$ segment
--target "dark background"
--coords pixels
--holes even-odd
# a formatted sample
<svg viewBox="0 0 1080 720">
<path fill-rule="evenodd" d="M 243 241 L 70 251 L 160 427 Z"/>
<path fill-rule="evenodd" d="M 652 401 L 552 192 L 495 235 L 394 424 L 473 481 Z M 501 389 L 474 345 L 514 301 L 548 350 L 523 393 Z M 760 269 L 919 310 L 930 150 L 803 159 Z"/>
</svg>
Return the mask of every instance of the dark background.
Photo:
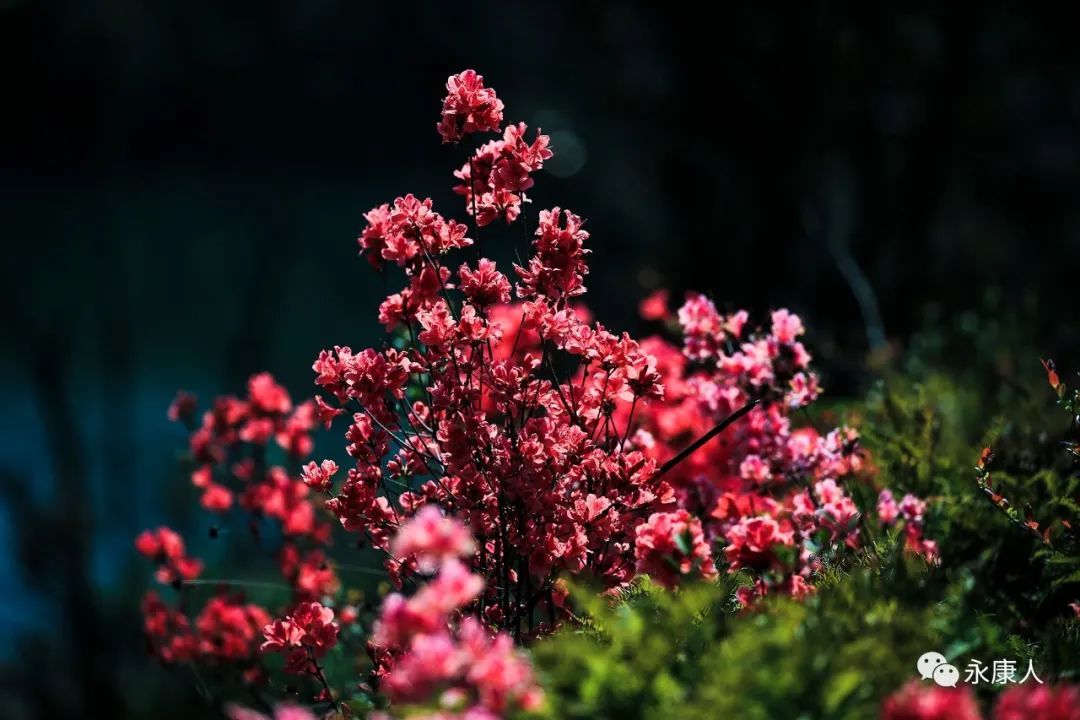
<svg viewBox="0 0 1080 720">
<path fill-rule="evenodd" d="M 758 313 L 785 304 L 804 316 L 831 395 L 852 397 L 865 386 L 864 360 L 872 347 L 900 348 L 930 318 L 942 324 L 969 311 L 1014 313 L 1051 354 L 1076 352 L 1074 271 L 1080 258 L 1080 46 L 1065 12 L 1048 7 L 935 3 L 887 11 L 852 3 L 755 4 L 744 8 L 666 3 L 367 3 L 324 0 L 293 2 L 0 0 L 0 64 L 3 80 L 0 226 L 4 237 L 0 550 L 0 717 L 20 718 L 93 710 L 105 717 L 190 717 L 204 711 L 189 676 L 158 670 L 142 654 L 135 605 L 149 573 L 130 548 L 137 531 L 165 521 L 197 537 L 208 521 L 193 510 L 193 493 L 174 463 L 185 434 L 165 420 L 165 408 L 177 386 L 209 396 L 238 390 L 252 371 L 269 369 L 299 395 L 311 391 L 310 361 L 324 345 L 378 343 L 375 307 L 388 286 L 355 255 L 364 210 L 406 192 L 432 196 L 443 213 L 462 217 L 450 174 L 462 158 L 440 143 L 434 129 L 446 75 L 475 66 L 506 102 L 508 121 L 523 120 L 552 134 L 557 157 L 538 181 L 532 211 L 560 203 L 588 218 L 593 256 L 589 304 L 608 327 L 642 332 L 635 305 L 650 287 L 695 288 Z M 504 260 L 513 241 L 493 230 L 484 250 Z"/>
</svg>

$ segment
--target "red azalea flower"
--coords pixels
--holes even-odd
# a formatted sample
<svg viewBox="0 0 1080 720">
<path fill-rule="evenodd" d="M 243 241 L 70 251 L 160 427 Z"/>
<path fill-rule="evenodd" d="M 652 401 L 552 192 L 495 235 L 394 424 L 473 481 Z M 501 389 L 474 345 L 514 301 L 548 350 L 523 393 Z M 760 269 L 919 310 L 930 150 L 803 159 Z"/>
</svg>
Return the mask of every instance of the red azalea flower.
<svg viewBox="0 0 1080 720">
<path fill-rule="evenodd" d="M 882 720 L 982 720 L 976 701 L 968 688 L 946 688 L 922 685 L 918 680 L 913 680 L 885 700 L 882 707 Z"/>
</svg>

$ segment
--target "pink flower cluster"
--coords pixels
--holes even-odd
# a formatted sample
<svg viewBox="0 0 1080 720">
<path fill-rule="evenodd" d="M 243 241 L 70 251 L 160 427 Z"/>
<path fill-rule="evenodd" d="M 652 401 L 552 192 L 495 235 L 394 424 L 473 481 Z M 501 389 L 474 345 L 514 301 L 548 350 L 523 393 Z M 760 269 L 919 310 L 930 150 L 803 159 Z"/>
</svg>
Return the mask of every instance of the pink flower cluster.
<svg viewBox="0 0 1080 720">
<path fill-rule="evenodd" d="M 411 521 L 401 528 L 391 543 L 391 554 L 399 558 L 411 558 L 416 560 L 420 572 L 427 573 L 433 572 L 451 558 L 470 557 L 475 551 L 475 544 L 468 530 L 460 523 L 443 515 L 437 506 L 425 505 L 416 514 Z"/>
<path fill-rule="evenodd" d="M 915 679 L 886 699 L 882 706 L 882 720 L 981 720 L 981 712 L 969 688 L 947 688 L 924 685 Z"/>
<path fill-rule="evenodd" d="M 484 578 L 472 573 L 461 560 L 473 555 L 472 539 L 463 525 L 449 518 L 443 518 L 434 506 L 426 506 L 424 512 L 403 525 L 392 545 L 438 565 L 437 575 L 408 599 L 396 592 L 386 598 L 369 647 L 370 654 L 376 659 L 380 688 L 393 702 L 403 705 L 437 704 L 440 718 L 498 718 L 514 708 L 531 709 L 538 707 L 543 697 L 534 683 L 530 662 L 514 648 L 512 637 L 505 633 L 491 633 L 478 618 L 459 614 L 475 600 L 484 588 Z"/>
<path fill-rule="evenodd" d="M 1054 686 L 1032 684 L 1017 686 L 1001 694 L 995 706 L 993 716 L 994 720 L 1080 720 L 1080 686 L 1061 684 Z"/>
<path fill-rule="evenodd" d="M 477 132 L 498 131 L 503 119 L 503 103 L 498 98 L 493 90 L 484 86 L 483 77 L 473 70 L 469 69 L 448 78 L 446 85 L 448 94 L 444 99 L 441 120 L 436 127 L 444 143 L 459 142 L 465 135 Z"/>
<path fill-rule="evenodd" d="M 263 652 L 276 652 L 286 655 L 286 671 L 295 674 L 314 674 L 321 673 L 317 662 L 337 643 L 338 629 L 333 610 L 311 601 L 301 603 L 289 614 L 265 625 L 262 631 L 265 639 L 259 649 Z"/>
<path fill-rule="evenodd" d="M 828 557 L 859 548 L 864 517 L 845 488 L 845 482 L 865 472 L 867 463 L 856 430 L 841 427 L 823 434 L 812 427 L 794 428 L 791 415 L 814 400 L 821 390 L 816 376 L 810 369 L 810 355 L 799 339 L 805 330 L 800 318 L 786 310 L 773 311 L 765 328 L 754 328 L 746 310 L 723 315 L 707 297 L 691 293 L 675 314 L 669 310 L 667 293 L 656 293 L 641 305 L 643 316 L 679 328 L 681 347 L 660 337 L 645 338 L 641 347 L 655 357 L 655 368 L 665 389 L 665 402 L 647 406 L 638 413 L 639 424 L 629 440 L 660 465 L 675 457 L 686 444 L 753 399 L 760 401 L 746 419 L 687 458 L 667 476 L 676 491 L 679 506 L 701 520 L 705 547 L 722 543 L 729 571 L 750 570 L 755 578 L 753 585 L 739 590 L 743 603 L 774 590 L 800 597 L 813 589 L 813 577 Z M 919 515 L 905 516 L 908 547 L 933 558 L 933 542 L 922 538 L 922 510 L 909 502 L 908 508 Z"/>
<path fill-rule="evenodd" d="M 649 575 L 663 586 L 674 589 L 682 578 L 696 572 L 702 577 L 711 578 L 717 575 L 710 547 L 705 540 L 700 521 L 682 508 L 674 512 L 655 513 L 645 522 L 637 527 L 635 546 L 637 572 Z"/>
<path fill-rule="evenodd" d="M 884 488 L 880 493 L 877 505 L 877 513 L 882 526 L 892 526 L 900 520 L 904 521 L 903 530 L 906 548 L 910 551 L 923 556 L 930 562 L 939 563 L 936 541 L 924 538 L 924 517 L 927 503 L 911 494 L 906 494 L 899 503 L 896 502 L 891 491 Z"/>
<path fill-rule="evenodd" d="M 524 192 L 534 185 L 531 175 L 543 167 L 543 162 L 554 155 L 548 147 L 550 138 L 537 131 L 531 144 L 525 139 L 526 124 L 507 125 L 501 140 L 493 140 L 481 146 L 462 168 L 453 173 L 462 183 L 454 187 L 454 192 L 464 197 L 468 214 L 474 217 L 479 228 L 501 219 L 508 224 L 519 218 L 523 202 L 528 202 Z"/>
<path fill-rule="evenodd" d="M 914 679 L 883 702 L 882 709 L 882 720 L 981 720 L 983 716 L 969 688 L 944 688 L 925 685 Z M 993 720 L 1080 720 L 1080 687 L 1064 684 L 1053 686 L 1037 684 L 1015 686 L 1001 693 L 995 704 L 992 715 Z"/>
</svg>

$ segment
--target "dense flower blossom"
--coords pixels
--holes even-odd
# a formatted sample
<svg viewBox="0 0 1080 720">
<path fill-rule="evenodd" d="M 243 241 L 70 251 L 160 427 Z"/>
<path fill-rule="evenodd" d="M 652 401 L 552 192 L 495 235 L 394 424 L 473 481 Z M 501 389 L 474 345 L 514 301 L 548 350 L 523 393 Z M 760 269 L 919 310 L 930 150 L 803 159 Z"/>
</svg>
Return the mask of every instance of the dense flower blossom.
<svg viewBox="0 0 1080 720">
<path fill-rule="evenodd" d="M 240 505 L 251 512 L 262 513 L 282 520 L 290 533 L 317 536 L 327 528 L 305 520 L 311 513 L 310 504 L 304 499 L 307 489 L 298 479 L 292 477 L 280 466 L 265 466 L 254 458 L 265 455 L 272 441 L 292 459 L 299 459 L 309 454 L 313 445 L 311 433 L 316 423 L 316 403 L 306 402 L 294 407 L 288 392 L 267 373 L 253 375 L 248 384 L 248 397 L 244 400 L 229 396 L 218 398 L 202 418 L 201 425 L 193 430 L 190 439 L 193 484 L 202 491 L 201 503 L 207 510 L 222 512 L 230 508 L 237 496 Z"/>
<path fill-rule="evenodd" d="M 584 248 L 584 243 L 590 235 L 583 229 L 583 220 L 571 212 L 556 207 L 549 211 L 541 211 L 534 245 L 536 252 L 525 267 L 514 266 L 521 280 L 518 286 L 518 295 L 523 298 L 542 296 L 556 300 L 577 296 L 585 293 L 584 276 L 589 272 L 585 259 L 590 251 Z"/>
<path fill-rule="evenodd" d="M 287 471 L 310 453 L 313 443 L 311 435 L 320 417 L 337 412 L 320 411 L 317 401 L 294 404 L 288 392 L 266 372 L 250 377 L 246 399 L 229 396 L 217 398 L 196 424 L 194 398 L 177 398 L 169 415 L 185 422 L 192 431 L 189 445 L 193 484 L 202 491 L 201 504 L 207 511 L 222 512 L 236 505 L 251 514 L 251 532 L 259 537 L 264 519 L 273 520 L 283 537 L 278 556 L 281 570 L 297 602 L 314 600 L 336 592 L 341 583 L 321 550 L 328 541 L 331 524 L 319 519 L 305 480 Z M 188 597 L 179 599 L 175 610 L 157 596 L 148 597 L 144 605 L 145 632 L 156 655 L 166 661 L 228 662 L 242 669 L 244 680 L 255 681 L 262 675 L 257 650 L 262 628 L 271 622 L 267 610 L 232 596 L 214 595 L 200 607 Z M 135 543 L 140 552 L 158 562 L 158 580 L 176 585 L 201 574 L 202 562 L 186 555 L 181 537 L 166 528 L 141 534 Z M 320 487 L 329 484 L 337 467 L 330 461 L 308 466 L 307 478 Z M 284 457 L 285 465 L 271 462 L 275 452 Z"/>
<path fill-rule="evenodd" d="M 976 702 L 969 688 L 946 688 L 922 684 L 917 679 L 909 683 L 885 700 L 882 707 L 882 720 L 981 720 L 981 715 Z"/>
<path fill-rule="evenodd" d="M 207 602 L 194 623 L 197 631 L 199 652 L 205 656 L 213 656 L 228 661 L 238 661 L 252 658 L 256 639 L 260 637 L 262 628 L 271 620 L 268 613 L 259 605 L 247 604 L 228 597 L 218 596 Z"/>
<path fill-rule="evenodd" d="M 313 461 L 304 466 L 302 473 L 302 479 L 307 486 L 318 491 L 323 492 L 329 489 L 332 483 L 332 479 L 339 469 L 337 463 L 331 460 L 325 460 L 318 464 Z"/>
<path fill-rule="evenodd" d="M 372 640 L 373 656 L 380 660 L 376 671 L 382 689 L 395 703 L 416 704 L 438 697 L 445 710 L 462 713 L 462 717 L 499 717 L 513 708 L 534 709 L 543 699 L 526 658 L 514 648 L 512 637 L 504 633 L 493 633 L 473 615 L 455 621 L 455 617 L 481 593 L 485 581 L 470 571 L 457 557 L 471 555 L 471 538 L 464 526 L 428 505 L 424 512 L 406 523 L 392 543 L 394 547 L 417 547 L 434 559 L 437 554 L 442 556 L 440 569 L 433 580 L 408 599 L 396 593 L 386 597 Z"/>
<path fill-rule="evenodd" d="M 776 519 L 767 515 L 742 518 L 728 529 L 726 534 L 727 544 L 725 548 L 725 554 L 732 569 L 751 568 L 763 569 L 777 561 L 773 550 L 777 546 L 794 546 L 794 532 L 790 527 L 785 530 Z"/>
<path fill-rule="evenodd" d="M 361 251 L 376 268 L 388 261 L 407 269 L 412 283 L 399 299 L 403 306 L 414 306 L 425 300 L 433 299 L 449 274 L 437 273 L 425 261 L 431 256 L 436 256 L 471 245 L 473 241 L 465 236 L 467 227 L 453 220 L 446 220 L 432 209 L 433 204 L 430 198 L 421 200 L 411 194 L 397 198 L 391 206 L 385 204 L 374 209 L 365 216 L 368 223 L 358 239 Z"/>
<path fill-rule="evenodd" d="M 896 502 L 891 491 L 886 488 L 880 492 L 877 505 L 877 515 L 883 526 L 891 526 L 902 520 L 904 524 L 903 531 L 905 546 L 909 551 L 924 556 L 928 562 L 939 563 L 936 542 L 924 537 L 925 514 L 927 506 L 926 502 L 909 493 L 904 496 L 899 503 Z"/>
<path fill-rule="evenodd" d="M 281 548 L 278 559 L 282 575 L 289 582 L 297 599 L 315 600 L 327 596 L 332 596 L 340 589 L 340 581 L 333 567 L 321 548 L 312 549 L 303 554 L 295 544 L 287 543 Z"/>
<path fill-rule="evenodd" d="M 269 615 L 262 607 L 227 596 L 217 596 L 210 599 L 193 622 L 183 613 L 170 607 L 155 593 L 150 592 L 144 599 L 142 607 L 145 633 L 153 653 L 164 662 L 186 662 L 198 659 L 207 662 L 229 663 L 247 670 L 247 677 L 252 678 L 258 674 L 256 666 L 256 649 L 262 626 L 269 621 Z"/>
<path fill-rule="evenodd" d="M 1064 684 L 1053 686 L 1032 683 L 1015 686 L 1001 693 L 995 705 L 993 715 L 994 720 L 1080 720 L 1080 686 Z"/>
<path fill-rule="evenodd" d="M 467 264 L 463 264 L 458 272 L 461 282 L 461 288 L 466 297 L 478 308 L 486 308 L 495 304 L 507 303 L 510 299 L 510 284 L 506 277 L 498 271 L 494 262 L 486 258 L 480 260 L 475 271 L 470 269 Z"/>
<path fill-rule="evenodd" d="M 724 545 L 723 555 L 730 571 L 751 570 L 757 579 L 738 593 L 744 603 L 769 592 L 781 592 L 800 597 L 813 590 L 813 580 L 826 558 L 859 550 L 866 517 L 846 489 L 848 481 L 866 472 L 865 453 L 854 428 L 839 428 L 823 433 L 812 427 L 795 428 L 791 415 L 813 401 L 821 390 L 816 376 L 810 368 L 810 356 L 800 340 L 805 331 L 801 318 L 785 309 L 773 311 L 765 328 L 755 328 L 747 311 L 721 313 L 708 297 L 691 292 L 673 318 L 662 294 L 640 308 L 646 319 L 669 319 L 678 327 L 682 346 L 661 337 L 646 338 L 641 346 L 655 358 L 655 369 L 665 390 L 665 401 L 638 409 L 639 427 L 630 440 L 648 456 L 662 464 L 676 456 L 688 440 L 706 433 L 711 427 L 753 399 L 760 403 L 720 440 L 707 443 L 668 474 L 680 506 L 701 519 L 706 543 Z M 905 519 L 904 538 L 907 548 L 935 561 L 936 546 L 923 536 L 923 505 L 912 502 Z M 882 498 L 883 525 L 893 510 L 901 518 L 901 507 L 890 507 L 891 494 Z"/>
<path fill-rule="evenodd" d="M 438 131 L 444 143 L 457 142 L 466 135 L 474 132 L 497 131 L 501 125 L 503 117 L 503 103 L 498 98 L 493 90 L 484 86 L 483 77 L 473 70 L 469 69 L 448 78 L 446 83 L 447 95 L 444 99 L 441 119 L 437 126 Z"/>
<path fill-rule="evenodd" d="M 527 198 L 524 192 L 535 184 L 530 174 L 542 169 L 544 161 L 552 157 L 554 153 L 549 148 L 549 137 L 537 131 L 531 144 L 525 139 L 526 127 L 524 123 L 507 126 L 502 139 L 492 141 L 480 147 L 464 166 L 453 174 L 462 182 L 453 190 L 464 197 L 467 213 L 474 217 L 478 226 L 482 227 L 500 219 L 508 223 L 517 219 Z"/>
<path fill-rule="evenodd" d="M 294 609 L 292 613 L 265 625 L 262 631 L 265 638 L 259 649 L 264 652 L 278 652 L 286 655 L 286 671 L 298 674 L 309 673 L 317 669 L 317 659 L 322 657 L 337 643 L 338 629 L 333 610 L 316 602 L 303 602 Z"/>
<path fill-rule="evenodd" d="M 710 578 L 717 575 L 710 548 L 705 540 L 699 520 L 691 517 L 686 510 L 681 509 L 674 512 L 652 514 L 647 521 L 637 527 L 635 546 L 637 572 L 650 575 L 659 583 L 670 588 L 676 586 L 680 578 L 696 571 L 703 577 Z"/>
<path fill-rule="evenodd" d="M 435 505 L 426 505 L 419 510 L 410 522 L 401 528 L 391 544 L 391 553 L 398 558 L 413 557 L 417 560 L 419 569 L 424 572 L 431 573 L 449 558 L 470 557 L 475 551 L 475 545 L 467 529 L 459 523 L 448 517 L 444 517 Z"/>
<path fill-rule="evenodd" d="M 635 526 L 654 513 L 674 508 L 674 495 L 657 471 L 657 465 L 628 440 L 636 410 L 664 396 L 654 359 L 630 336 L 613 334 L 567 303 L 584 292 L 588 235 L 579 216 L 557 208 L 540 212 L 531 256 L 515 268 L 519 281 L 514 289 L 492 260 L 483 257 L 452 272 L 442 256 L 471 244 L 462 227 L 437 215 L 430 202 L 408 196 L 369 212 L 360 247 L 371 262 L 393 261 L 403 268 L 408 286 L 389 295 L 378 311 L 380 323 L 409 337 L 407 345 L 355 351 L 345 345 L 322 351 L 313 364 L 317 385 L 328 394 L 319 403 L 352 419 L 345 431 L 346 450 L 355 463 L 325 506 L 346 527 L 387 553 L 386 566 L 396 584 L 416 571 L 429 572 L 450 556 L 462 553 L 458 539 L 440 539 L 436 514 L 423 509 L 435 503 L 467 521 L 478 540 L 467 554 L 481 575 L 493 579 L 479 600 L 483 618 L 514 630 L 536 631 L 542 618 L 563 615 L 555 600 L 555 579 L 563 572 L 587 572 L 613 587 L 629 582 L 635 573 Z M 550 153 L 543 135 L 526 142 L 524 125 L 508 125 L 502 139 L 486 145 L 458 175 L 470 183 L 484 173 L 488 185 L 522 193 Z M 401 534 L 397 548 L 389 543 L 404 521 L 422 512 L 433 525 Z M 309 466 L 306 475 L 314 487 L 329 488 L 321 466 Z M 388 602 L 405 614 L 419 609 L 399 598 Z"/>
<path fill-rule="evenodd" d="M 151 652 L 165 663 L 195 661 L 232 663 L 244 670 L 245 679 L 254 679 L 259 673 L 255 659 L 255 640 L 261 627 L 270 620 L 267 612 L 260 606 L 243 602 L 240 598 L 221 595 L 210 598 L 194 618 L 167 604 L 156 592 L 146 594 L 143 603 L 144 631 Z M 140 553 L 154 560 L 158 565 L 156 576 L 159 582 L 179 587 L 201 574 L 203 564 L 201 560 L 188 556 L 182 538 L 172 530 L 162 527 L 144 532 L 136 538 L 136 547 Z"/>
</svg>

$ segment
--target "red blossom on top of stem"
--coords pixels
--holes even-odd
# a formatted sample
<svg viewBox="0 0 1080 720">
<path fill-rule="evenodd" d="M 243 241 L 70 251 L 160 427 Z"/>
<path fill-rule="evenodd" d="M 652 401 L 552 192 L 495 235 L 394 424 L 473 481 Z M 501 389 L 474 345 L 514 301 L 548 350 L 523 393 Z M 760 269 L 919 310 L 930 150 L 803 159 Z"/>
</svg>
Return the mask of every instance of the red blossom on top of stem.
<svg viewBox="0 0 1080 720">
<path fill-rule="evenodd" d="M 501 125 L 503 117 L 503 103 L 496 95 L 493 89 L 485 87 L 482 75 L 477 74 L 475 70 L 468 69 L 449 77 L 446 84 L 447 94 L 443 101 L 442 115 L 437 129 L 444 143 L 456 143 L 466 135 L 476 132 L 497 131 Z"/>
<path fill-rule="evenodd" d="M 289 614 L 265 625 L 263 629 L 264 642 L 260 646 L 260 651 L 286 654 L 286 671 L 297 674 L 307 674 L 316 671 L 316 660 L 324 656 L 337 642 L 338 629 L 333 610 L 316 602 L 309 601 L 301 603 Z"/>
</svg>

